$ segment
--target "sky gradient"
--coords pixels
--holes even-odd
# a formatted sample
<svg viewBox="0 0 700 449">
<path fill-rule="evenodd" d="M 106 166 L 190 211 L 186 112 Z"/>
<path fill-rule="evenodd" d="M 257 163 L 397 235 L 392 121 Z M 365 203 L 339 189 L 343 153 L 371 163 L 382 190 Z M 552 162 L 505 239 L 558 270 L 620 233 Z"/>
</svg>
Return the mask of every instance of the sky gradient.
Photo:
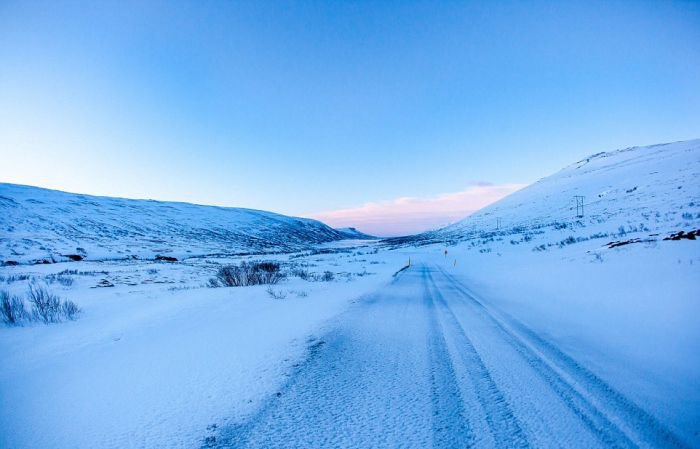
<svg viewBox="0 0 700 449">
<path fill-rule="evenodd" d="M 339 226 L 352 226 L 383 235 L 396 235 L 446 224 L 503 195 L 595 152 L 700 137 L 700 2 L 593 2 L 141 2 L 4 1 L 0 2 L 0 180 L 83 193 L 246 207 L 320 218 Z"/>
</svg>

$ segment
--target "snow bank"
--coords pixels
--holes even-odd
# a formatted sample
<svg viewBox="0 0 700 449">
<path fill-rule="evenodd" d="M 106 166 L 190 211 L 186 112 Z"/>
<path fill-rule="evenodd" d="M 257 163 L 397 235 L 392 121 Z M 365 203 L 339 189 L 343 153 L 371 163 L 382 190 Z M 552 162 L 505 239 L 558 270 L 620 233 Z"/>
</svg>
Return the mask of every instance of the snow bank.
<svg viewBox="0 0 700 449">
<path fill-rule="evenodd" d="M 305 354 L 312 339 L 323 333 L 324 323 L 349 307 L 354 299 L 390 280 L 397 267 L 361 250 L 334 254 L 311 254 L 293 260 L 316 272 L 334 271 L 335 282 L 307 282 L 295 277 L 272 287 L 286 299 L 272 299 L 265 286 L 230 288 L 202 288 L 208 277 L 214 274 L 216 263 L 196 265 L 136 262 L 124 263 L 70 263 L 24 267 L 5 267 L 0 273 L 7 277 L 21 272 L 38 277 L 67 268 L 84 270 L 70 287 L 51 285 L 52 290 L 79 303 L 84 312 L 78 321 L 47 326 L 35 324 L 19 328 L 0 327 L 0 359 L 4 360 L 0 376 L 0 448 L 60 448 L 199 447 L 209 427 L 238 421 L 257 408 L 263 399 L 273 394 Z M 14 282 L 5 285 L 17 293 L 26 288 L 26 282 Z M 93 288 L 103 277 L 116 285 L 112 288 Z"/>
</svg>

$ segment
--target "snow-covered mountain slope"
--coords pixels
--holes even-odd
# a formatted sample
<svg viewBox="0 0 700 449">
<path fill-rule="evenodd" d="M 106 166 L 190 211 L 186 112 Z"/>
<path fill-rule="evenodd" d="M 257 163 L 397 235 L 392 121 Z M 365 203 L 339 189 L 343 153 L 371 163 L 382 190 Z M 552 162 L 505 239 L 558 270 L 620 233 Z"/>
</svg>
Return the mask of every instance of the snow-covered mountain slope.
<svg viewBox="0 0 700 449">
<path fill-rule="evenodd" d="M 343 234 L 315 220 L 290 217 L 268 212 L 247 209 L 206 206 L 183 203 L 125 199 L 74 194 L 34 187 L 0 183 L 0 261 L 26 263 L 64 260 L 68 257 L 83 258 L 92 260 L 129 257 L 152 258 L 158 255 L 180 258 L 197 255 L 292 251 L 314 244 L 346 238 Z"/>
<path fill-rule="evenodd" d="M 448 227 L 421 235 L 421 239 L 456 241 L 520 234 L 528 242 L 528 235 L 539 234 L 554 230 L 576 234 L 575 238 L 588 239 L 600 238 L 609 241 L 626 241 L 634 238 L 659 240 L 681 231 L 687 232 L 700 229 L 700 139 L 688 141 L 632 148 L 595 154 L 531 185 L 487 207 Z M 577 208 L 577 196 L 582 196 L 583 210 Z"/>
<path fill-rule="evenodd" d="M 343 228 L 336 228 L 336 232 L 337 231 L 343 234 L 344 238 L 348 239 L 361 240 L 368 240 L 377 239 L 379 238 L 362 232 L 353 227 L 345 227 Z"/>
</svg>

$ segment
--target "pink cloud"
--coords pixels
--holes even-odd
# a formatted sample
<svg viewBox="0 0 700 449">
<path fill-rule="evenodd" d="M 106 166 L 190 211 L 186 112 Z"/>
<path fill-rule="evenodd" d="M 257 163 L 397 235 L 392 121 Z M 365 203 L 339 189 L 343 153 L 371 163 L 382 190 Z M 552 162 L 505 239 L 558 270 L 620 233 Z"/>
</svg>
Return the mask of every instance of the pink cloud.
<svg viewBox="0 0 700 449">
<path fill-rule="evenodd" d="M 392 200 L 367 203 L 360 207 L 336 210 L 311 214 L 311 217 L 322 221 L 334 227 L 353 227 L 370 234 L 381 236 L 409 235 L 441 227 L 459 220 L 476 211 L 524 187 L 524 184 L 510 184 L 496 185 L 485 183 L 477 183 L 460 192 L 446 193 L 427 198 L 413 197 L 402 197 Z"/>
</svg>

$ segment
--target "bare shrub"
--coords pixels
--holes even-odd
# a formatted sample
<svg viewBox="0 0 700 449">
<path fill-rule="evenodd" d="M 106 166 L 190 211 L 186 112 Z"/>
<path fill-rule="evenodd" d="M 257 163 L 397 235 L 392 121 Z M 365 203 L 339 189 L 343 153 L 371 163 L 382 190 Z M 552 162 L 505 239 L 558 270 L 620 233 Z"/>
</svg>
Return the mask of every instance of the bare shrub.
<svg viewBox="0 0 700 449">
<path fill-rule="evenodd" d="M 275 284 L 287 276 L 281 271 L 279 263 L 271 262 L 261 262 L 257 263 L 255 262 L 250 265 L 252 272 L 256 278 L 257 284 Z M 256 284 L 248 284 L 252 286 Z"/>
<path fill-rule="evenodd" d="M 52 293 L 44 285 L 30 284 L 27 296 L 28 301 L 31 306 L 31 313 L 26 308 L 24 299 L 22 297 L 11 295 L 6 291 L 0 291 L 0 315 L 5 323 L 9 325 L 17 325 L 24 321 L 39 321 L 47 324 L 60 322 L 64 319 L 75 320 L 81 311 L 77 304 L 69 300 L 62 301 L 60 297 Z"/>
<path fill-rule="evenodd" d="M 17 275 L 11 275 L 6 278 L 6 283 L 9 284 L 14 282 L 19 281 L 31 280 L 32 278 L 33 277 L 27 274 L 19 274 Z"/>
<path fill-rule="evenodd" d="M 207 283 L 207 287 L 212 288 L 216 288 L 221 286 L 218 279 L 216 278 L 210 278 Z"/>
<path fill-rule="evenodd" d="M 9 325 L 18 325 L 22 321 L 29 317 L 25 308 L 24 301 L 19 297 L 15 295 L 10 295 L 6 290 L 0 290 L 0 313 L 4 322 Z"/>
<path fill-rule="evenodd" d="M 297 277 L 298 277 L 303 280 L 309 280 L 311 276 L 311 275 L 307 269 L 303 268 L 299 268 L 299 269 L 294 270 L 292 274 Z"/>
<path fill-rule="evenodd" d="M 279 263 L 271 262 L 247 262 L 243 261 L 238 265 L 229 265 L 221 267 L 216 274 L 216 284 L 220 284 L 227 287 L 232 287 L 267 284 L 276 284 L 287 276 L 281 271 Z M 210 279 L 210 286 L 215 286 L 214 283 Z"/>
<path fill-rule="evenodd" d="M 275 291 L 272 287 L 268 287 L 266 291 L 270 297 L 271 296 L 273 299 L 282 300 L 280 299 L 285 299 L 288 295 L 281 290 L 277 291 Z"/>
<path fill-rule="evenodd" d="M 310 272 L 304 268 L 298 268 L 293 271 L 291 275 L 298 277 L 303 280 L 311 282 L 329 282 L 335 280 L 335 274 L 330 271 L 325 271 L 322 274 Z"/>
<path fill-rule="evenodd" d="M 560 241 L 558 245 L 561 247 L 568 245 L 573 244 L 577 242 L 577 239 L 572 236 L 568 236 L 567 238 Z"/>
<path fill-rule="evenodd" d="M 81 311 L 77 304 L 69 300 L 63 300 L 58 296 L 52 293 L 44 286 L 31 284 L 27 295 L 29 303 L 31 304 L 31 318 L 35 320 L 47 324 L 60 322 L 63 319 L 75 320 L 77 316 Z"/>
<path fill-rule="evenodd" d="M 49 292 L 47 288 L 42 286 L 32 284 L 29 286 L 28 299 L 32 307 L 32 316 L 35 320 L 44 322 L 46 324 L 59 322 L 61 317 L 61 302 L 59 297 Z"/>
<path fill-rule="evenodd" d="M 57 282 L 66 287 L 72 286 L 75 280 L 71 277 L 65 276 L 58 276 L 57 278 Z"/>
<path fill-rule="evenodd" d="M 244 272 L 240 266 L 232 265 L 227 265 L 229 266 L 224 266 L 219 269 L 216 275 L 216 280 L 222 285 L 228 287 L 234 287 L 243 286 L 246 278 Z"/>
<path fill-rule="evenodd" d="M 77 304 L 69 300 L 65 300 L 61 305 L 61 314 L 66 318 L 70 320 L 75 320 L 77 316 L 81 311 Z"/>
<path fill-rule="evenodd" d="M 49 283 L 53 284 L 54 283 L 58 283 L 66 287 L 72 286 L 74 282 L 74 278 L 73 278 L 62 273 L 52 274 L 45 277 L 45 280 Z"/>
</svg>

